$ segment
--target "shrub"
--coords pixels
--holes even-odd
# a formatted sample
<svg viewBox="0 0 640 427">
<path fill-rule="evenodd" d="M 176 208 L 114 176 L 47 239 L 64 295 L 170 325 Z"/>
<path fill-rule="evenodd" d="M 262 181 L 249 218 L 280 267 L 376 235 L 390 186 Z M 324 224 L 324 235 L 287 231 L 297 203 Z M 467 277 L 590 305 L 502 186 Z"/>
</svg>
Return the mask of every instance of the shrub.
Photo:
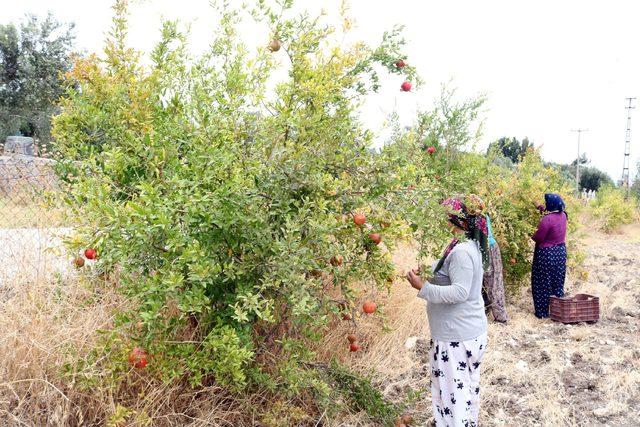
<svg viewBox="0 0 640 427">
<path fill-rule="evenodd" d="M 623 190 L 610 186 L 603 186 L 597 193 L 596 199 L 591 202 L 592 215 L 600 222 L 600 226 L 602 230 L 608 233 L 614 232 L 619 226 L 631 223 L 639 217 L 635 208 L 635 203 L 631 200 L 627 200 Z"/>
<path fill-rule="evenodd" d="M 481 196 L 487 204 L 494 231 L 502 252 L 506 284 L 512 292 L 517 292 L 520 287 L 527 282 L 531 269 L 533 243 L 531 239 L 541 217 L 534 202 L 542 203 L 544 192 L 556 192 L 563 195 L 573 219 L 569 222 L 569 242 L 573 242 L 579 205 L 574 197 L 570 184 L 557 170 L 545 166 L 538 151 L 531 148 L 513 169 L 501 166 L 492 156 L 483 156 L 469 150 L 471 142 L 475 140 L 473 128 L 474 121 L 482 104 L 482 99 L 474 99 L 461 103 L 454 103 L 451 92 L 446 92 L 435 111 L 420 114 L 415 125 L 408 130 L 401 130 L 397 127 L 391 143 L 386 146 L 382 153 L 386 163 L 385 169 L 392 170 L 394 164 L 398 170 L 388 178 L 398 187 L 391 195 L 389 204 L 397 216 L 407 221 L 413 232 L 413 236 L 419 243 L 420 256 L 422 260 L 440 256 L 444 242 L 450 237 L 444 224 L 444 212 L 439 205 L 441 200 L 452 195 L 475 193 Z M 430 154 L 424 149 L 429 146 L 438 147 L 435 155 Z M 572 259 L 581 255 L 576 251 L 570 254 Z M 457 121 L 454 132 L 448 128 Z"/>
<path fill-rule="evenodd" d="M 574 196 L 571 186 L 557 170 L 545 166 L 538 151 L 532 149 L 522 159 L 513 172 L 502 170 L 492 167 L 487 171 L 483 189 L 478 192 L 486 199 L 495 234 L 502 253 L 506 286 L 515 293 L 523 284 L 527 283 L 531 269 L 533 246 L 531 238 L 536 229 L 541 217 L 534 203 L 543 203 L 545 193 L 559 193 L 565 201 L 570 216 L 568 224 L 568 245 L 573 246 L 580 205 Z M 572 260 L 581 256 L 578 251 L 570 251 L 569 256 Z"/>
<path fill-rule="evenodd" d="M 176 23 L 166 22 L 148 68 L 142 65 L 139 54 L 126 47 L 126 1 L 116 2 L 114 25 L 102 60 L 94 56 L 79 60 L 67 77 L 74 83 L 55 120 L 56 148 L 60 159 L 59 174 L 71 187 L 66 201 L 78 217 L 78 235 L 69 243 L 74 251 L 94 246 L 100 257 L 92 272 L 116 278 L 118 289 L 135 307 L 117 315 L 115 327 L 105 337 L 103 353 L 98 348 L 94 362 L 109 371 L 101 380 L 120 382 L 132 372 L 126 356 L 133 347 L 142 347 L 151 355 L 148 370 L 168 382 L 188 378 L 192 386 L 214 383 L 237 390 L 256 385 L 295 397 L 308 387 L 323 391 L 322 381 L 303 364 L 313 356 L 305 342 L 319 337 L 329 320 L 354 306 L 356 281 L 384 288 L 393 270 L 388 250 L 403 232 L 397 224 L 386 225 L 387 213 L 372 203 L 387 192 L 388 183 L 380 178 L 376 157 L 367 150 L 372 135 L 358 123 L 357 108 L 362 97 L 377 89 L 380 71 L 398 72 L 392 64 L 402 55 L 399 29 L 386 33 L 377 49 L 360 44 L 342 49 L 336 42 L 337 30 L 305 15 L 287 19 L 292 2 L 284 2 L 281 16 L 259 1 L 253 16 L 283 43 L 281 54 L 263 48 L 253 57 L 240 41 L 236 27 L 241 13 L 220 2 L 221 21 L 210 50 L 199 58 L 188 55 L 187 38 Z M 279 60 L 287 59 L 287 77 L 277 83 L 271 78 Z M 357 211 L 367 215 L 367 227 L 356 226 L 351 218 Z M 384 245 L 376 246 L 368 236 L 371 230 L 383 233 Z M 330 259 L 338 253 L 344 257 L 342 265 L 332 265 Z M 415 81 L 411 66 L 402 71 Z"/>
</svg>

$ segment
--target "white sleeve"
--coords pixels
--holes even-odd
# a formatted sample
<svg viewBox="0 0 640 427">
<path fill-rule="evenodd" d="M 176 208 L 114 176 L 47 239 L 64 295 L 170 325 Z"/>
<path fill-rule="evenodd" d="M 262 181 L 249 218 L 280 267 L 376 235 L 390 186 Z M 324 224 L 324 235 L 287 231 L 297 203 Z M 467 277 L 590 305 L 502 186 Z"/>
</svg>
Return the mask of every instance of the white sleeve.
<svg viewBox="0 0 640 427">
<path fill-rule="evenodd" d="M 455 251 L 450 255 L 451 259 L 449 267 L 449 275 L 451 282 L 451 286 L 436 286 L 425 283 L 417 296 L 432 303 L 441 304 L 454 304 L 463 302 L 468 299 L 473 279 L 473 262 L 471 256 L 464 251 Z"/>
</svg>

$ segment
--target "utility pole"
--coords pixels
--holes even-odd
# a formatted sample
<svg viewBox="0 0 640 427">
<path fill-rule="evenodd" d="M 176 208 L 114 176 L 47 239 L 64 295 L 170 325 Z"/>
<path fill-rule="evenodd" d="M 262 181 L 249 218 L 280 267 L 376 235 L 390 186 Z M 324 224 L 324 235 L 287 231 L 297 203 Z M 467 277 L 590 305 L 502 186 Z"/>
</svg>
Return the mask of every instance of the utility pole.
<svg viewBox="0 0 640 427">
<path fill-rule="evenodd" d="M 578 156 L 576 162 L 576 186 L 577 194 L 580 195 L 580 141 L 581 133 L 589 131 L 586 129 L 579 128 L 577 129 L 570 130 L 573 132 L 577 132 L 578 136 Z"/>
<path fill-rule="evenodd" d="M 631 133 L 630 129 L 631 123 L 631 110 L 635 108 L 632 104 L 636 97 L 629 97 L 625 99 L 629 104 L 625 107 L 627 110 L 627 121 L 625 139 L 625 146 L 623 167 L 623 171 L 620 185 L 625 189 L 628 197 L 629 191 L 629 173 L 630 151 Z"/>
</svg>

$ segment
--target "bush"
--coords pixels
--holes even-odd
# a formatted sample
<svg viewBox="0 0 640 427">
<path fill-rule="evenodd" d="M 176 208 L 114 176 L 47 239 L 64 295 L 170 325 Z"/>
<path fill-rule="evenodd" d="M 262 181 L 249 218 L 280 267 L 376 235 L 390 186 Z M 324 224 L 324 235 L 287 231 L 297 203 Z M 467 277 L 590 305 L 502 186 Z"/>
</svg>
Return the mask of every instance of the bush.
<svg viewBox="0 0 640 427">
<path fill-rule="evenodd" d="M 402 55 L 399 29 L 386 34 L 377 49 L 360 44 L 344 49 L 337 44 L 337 30 L 306 16 L 286 18 L 292 2 L 284 2 L 284 15 L 277 15 L 260 1 L 253 15 L 282 43 L 282 53 L 270 52 L 265 46 L 252 58 L 235 30 L 241 14 L 220 3 L 221 22 L 210 51 L 197 59 L 187 55 L 187 37 L 174 22 L 165 23 L 149 69 L 141 64 L 140 55 L 126 47 L 126 1 L 117 1 L 113 28 L 102 60 L 94 56 L 79 60 L 68 76 L 73 83 L 55 124 L 60 176 L 70 184 L 67 202 L 78 218 L 78 234 L 70 244 L 74 252 L 86 247 L 96 247 L 100 259 L 90 273 L 115 278 L 119 291 L 132 302 L 133 310 L 121 311 L 92 362 L 86 368 L 90 381 L 122 383 L 132 373 L 126 356 L 134 346 L 150 353 L 149 371 L 168 383 L 187 378 L 193 387 L 213 382 L 236 391 L 258 386 L 294 398 L 310 388 L 322 394 L 327 387 L 305 363 L 313 358 L 306 341 L 319 338 L 328 321 L 355 307 L 354 282 L 364 282 L 373 287 L 386 287 L 393 270 L 388 250 L 404 231 L 373 205 L 389 186 L 380 176 L 375 156 L 367 150 L 372 135 L 358 123 L 357 108 L 362 97 L 377 89 L 380 71 L 399 72 L 392 64 Z M 272 80 L 278 61 L 287 59 L 288 76 L 281 82 Z M 357 227 L 351 217 L 357 212 L 367 215 L 367 227 Z M 384 245 L 377 246 L 368 235 L 373 231 L 383 233 Z M 407 66 L 402 72 L 415 81 L 413 68 Z M 341 264 L 330 262 L 336 254 L 345 258 Z"/>
<path fill-rule="evenodd" d="M 635 203 L 631 200 L 626 200 L 624 190 L 611 186 L 603 186 L 597 193 L 596 199 L 591 202 L 592 215 L 600 222 L 601 229 L 608 233 L 613 232 L 622 225 L 629 224 L 638 219 L 638 214 L 635 207 Z"/>
<path fill-rule="evenodd" d="M 480 192 L 487 201 L 494 231 L 502 253 L 506 286 L 515 294 L 523 284 L 528 283 L 532 263 L 533 245 L 531 238 L 537 227 L 541 217 L 535 205 L 536 202 L 543 203 L 545 193 L 559 193 L 565 201 L 570 217 L 568 225 L 568 245 L 573 247 L 580 205 L 574 196 L 572 187 L 557 170 L 545 166 L 538 151 L 530 150 L 522 159 L 513 173 L 493 168 L 486 172 L 485 186 Z M 570 251 L 569 256 L 571 260 L 581 256 L 578 251 Z"/>
<path fill-rule="evenodd" d="M 579 204 L 573 195 L 572 186 L 558 170 L 545 166 L 538 151 L 530 149 L 517 165 L 512 168 L 502 167 L 493 156 L 483 156 L 469 151 L 470 142 L 474 140 L 473 124 L 483 100 L 475 99 L 459 104 L 453 103 L 452 94 L 445 92 L 438 108 L 431 112 L 422 113 L 413 127 L 405 131 L 397 130 L 392 143 L 386 146 L 382 153 L 386 163 L 385 169 L 392 170 L 394 164 L 398 171 L 388 178 L 396 181 L 399 190 L 392 194 L 390 203 L 397 216 L 407 221 L 412 229 L 414 238 L 419 242 L 420 257 L 424 260 L 440 256 L 444 242 L 450 237 L 444 224 L 445 216 L 439 204 L 441 200 L 452 195 L 474 193 L 480 195 L 487 204 L 494 231 L 502 252 L 506 285 L 514 294 L 527 282 L 531 269 L 533 243 L 531 238 L 541 218 L 534 202 L 542 203 L 544 192 L 556 192 L 562 195 L 573 218 L 577 218 Z M 573 245 L 574 233 L 578 224 L 572 220 L 569 224 L 569 243 Z M 428 154 L 427 147 L 437 147 L 435 154 Z M 569 255 L 573 258 L 581 256 L 575 251 Z M 459 125 L 453 126 L 456 119 Z"/>
</svg>

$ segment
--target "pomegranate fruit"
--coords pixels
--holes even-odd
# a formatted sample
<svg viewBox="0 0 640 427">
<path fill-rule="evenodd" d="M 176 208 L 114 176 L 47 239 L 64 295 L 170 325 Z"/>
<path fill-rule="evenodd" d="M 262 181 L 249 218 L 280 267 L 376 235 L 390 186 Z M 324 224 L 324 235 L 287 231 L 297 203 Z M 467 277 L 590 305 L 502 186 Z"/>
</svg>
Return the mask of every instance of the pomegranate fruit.
<svg viewBox="0 0 640 427">
<path fill-rule="evenodd" d="M 138 347 L 135 347 L 130 353 L 128 357 L 129 363 L 136 368 L 140 369 L 145 368 L 148 364 L 149 354 L 145 350 Z"/>
<path fill-rule="evenodd" d="M 280 40 L 276 39 L 274 39 L 270 42 L 268 47 L 271 52 L 276 52 L 280 50 L 281 46 L 281 44 Z"/>
<path fill-rule="evenodd" d="M 353 219 L 354 223 L 358 226 L 363 226 L 366 222 L 366 217 L 364 214 L 358 213 L 354 215 Z"/>
<path fill-rule="evenodd" d="M 92 248 L 89 248 L 84 251 L 84 253 L 85 257 L 90 260 L 95 260 L 97 257 L 97 252 L 96 250 Z"/>
<path fill-rule="evenodd" d="M 381 235 L 377 233 L 371 233 L 370 235 L 369 233 L 369 238 L 377 245 L 379 245 L 382 239 Z"/>
<path fill-rule="evenodd" d="M 371 314 L 375 312 L 377 307 L 376 303 L 375 303 L 371 301 L 366 301 L 363 305 L 363 311 L 367 314 Z"/>
</svg>

